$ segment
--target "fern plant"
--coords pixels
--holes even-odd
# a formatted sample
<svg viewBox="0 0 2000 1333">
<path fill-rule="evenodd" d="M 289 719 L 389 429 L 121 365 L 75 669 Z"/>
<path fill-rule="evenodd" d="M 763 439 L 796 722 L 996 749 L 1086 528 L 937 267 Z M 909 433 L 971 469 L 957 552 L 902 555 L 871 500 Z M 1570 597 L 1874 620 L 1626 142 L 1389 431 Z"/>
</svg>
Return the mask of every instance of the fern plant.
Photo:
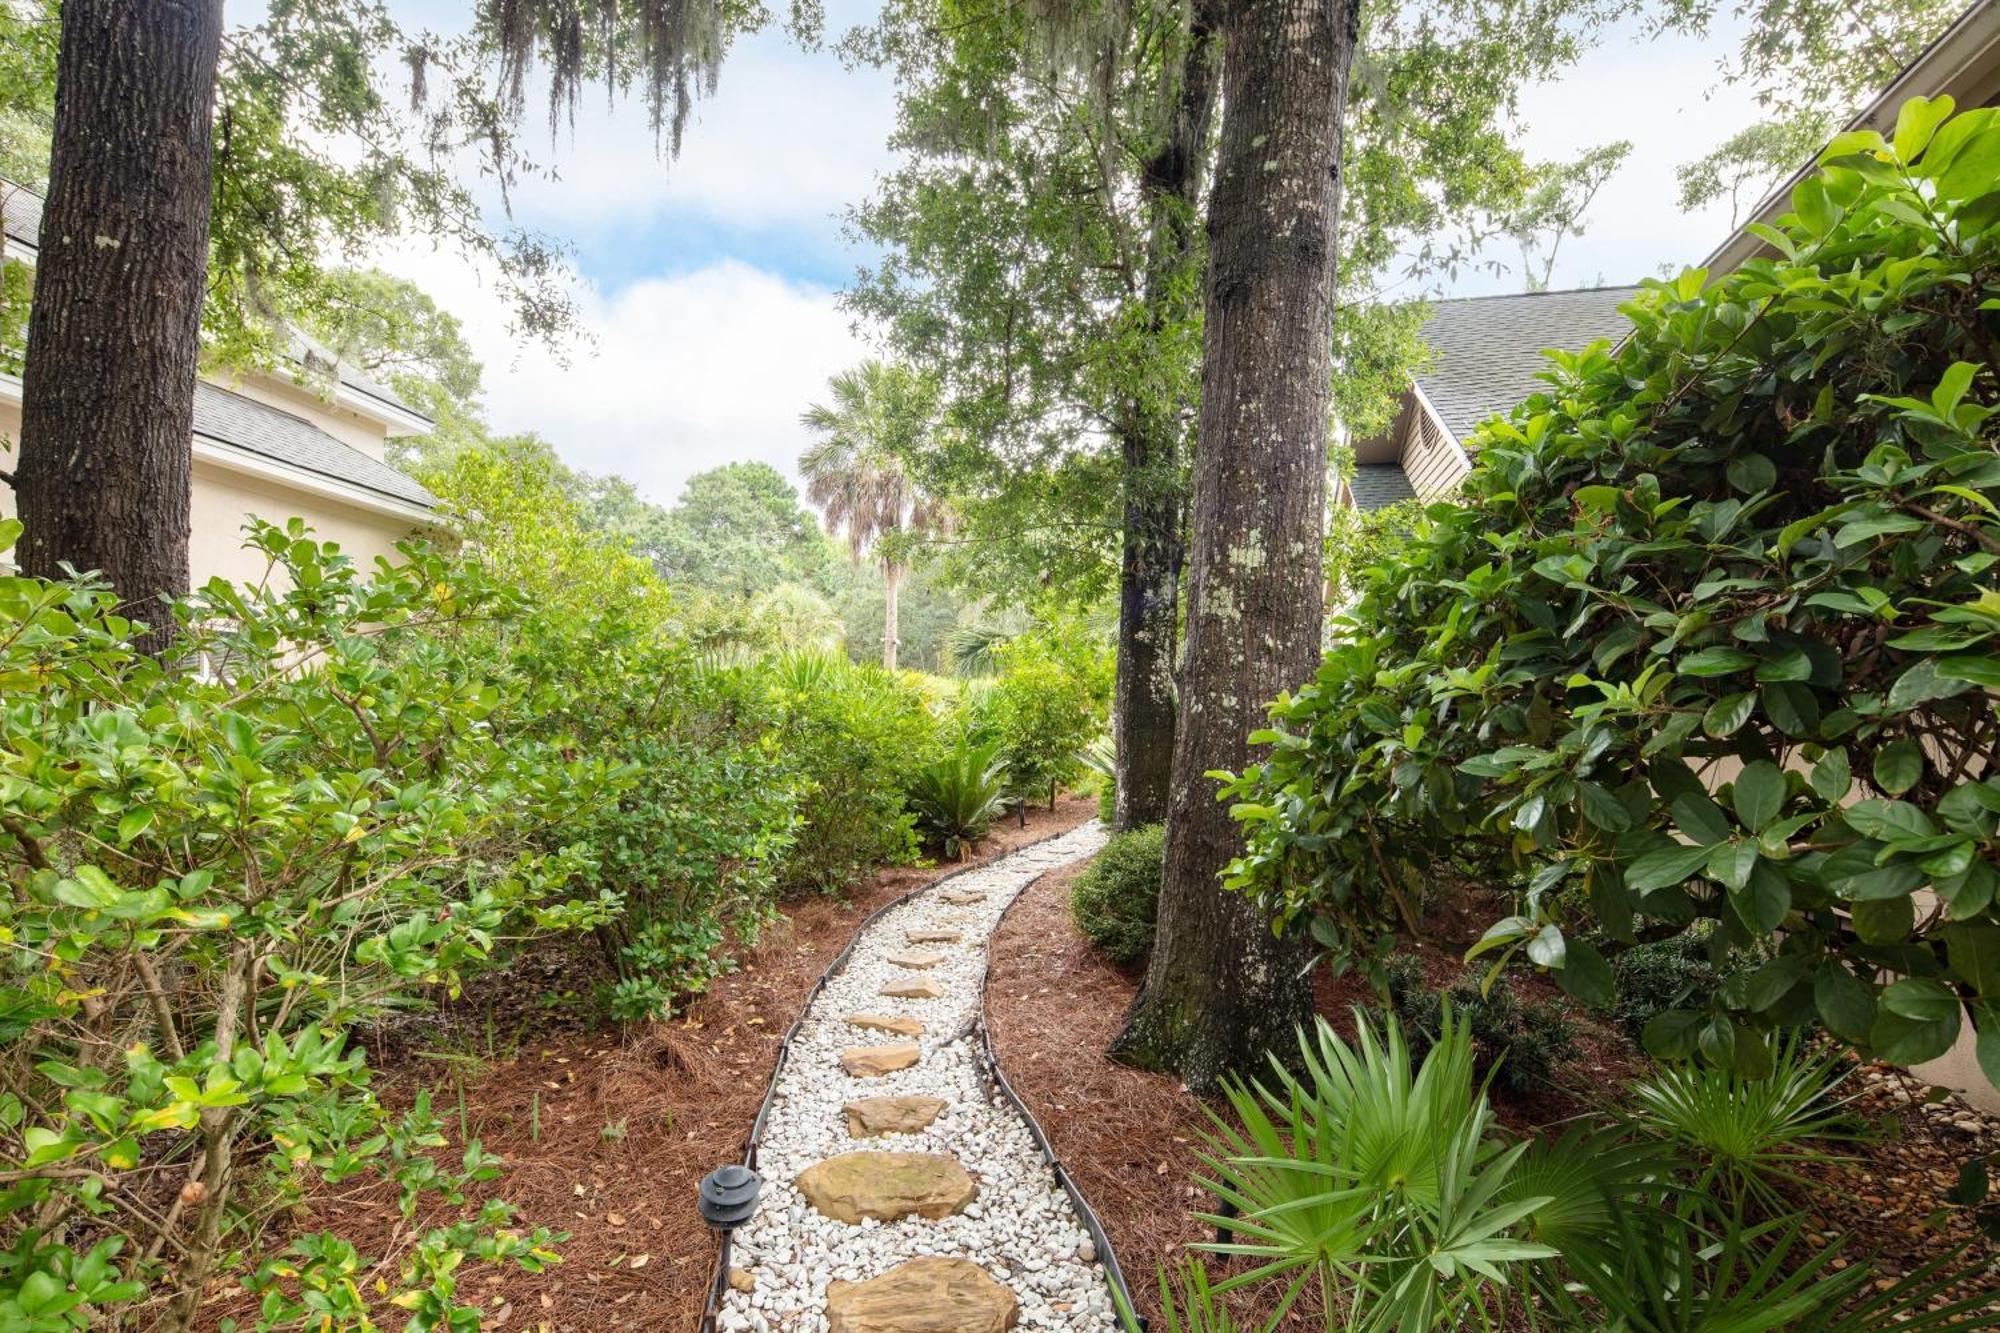
<svg viewBox="0 0 2000 1333">
<path fill-rule="evenodd" d="M 1547 1200 L 1510 1195 L 1506 1186 L 1527 1145 L 1506 1146 L 1495 1132 L 1485 1094 L 1473 1085 L 1471 1037 L 1465 1023 L 1447 1011 L 1436 1043 L 1415 1066 L 1400 1026 L 1391 1018 L 1379 1030 L 1357 1012 L 1358 1036 L 1351 1046 L 1321 1019 L 1312 1034 L 1300 1033 L 1300 1077 L 1273 1059 L 1272 1083 L 1231 1083 L 1225 1088 L 1236 1125 L 1219 1116 L 1204 1161 L 1214 1176 L 1202 1183 L 1238 1215 L 1203 1217 L 1238 1237 L 1201 1248 L 1253 1261 L 1247 1269 L 1203 1287 L 1205 1300 L 1275 1277 L 1287 1283 L 1268 1330 L 1283 1326 L 1302 1293 L 1317 1288 L 1328 1326 L 1372 1333 L 1493 1325 L 1511 1266 L 1556 1252 L 1522 1235 L 1525 1218 Z"/>
<path fill-rule="evenodd" d="M 1832 1047 L 1816 1054 L 1794 1040 L 1779 1046 L 1770 1074 L 1754 1079 L 1694 1062 L 1666 1068 L 1630 1087 L 1633 1104 L 1625 1118 L 1643 1134 L 1681 1149 L 1701 1166 L 1695 1190 L 1720 1193 L 1727 1201 L 1775 1211 L 1784 1205 L 1780 1186 L 1800 1183 L 1800 1168 L 1839 1159 L 1819 1145 L 1859 1138 L 1859 1127 L 1836 1094 L 1843 1077 L 1841 1051 Z"/>
<path fill-rule="evenodd" d="M 947 754 L 915 771 L 910 780 L 907 800 L 919 830 L 939 843 L 948 859 L 961 860 L 971 844 L 985 833 L 1004 806 L 1008 781 L 998 741 L 977 743 L 962 735 Z"/>
</svg>

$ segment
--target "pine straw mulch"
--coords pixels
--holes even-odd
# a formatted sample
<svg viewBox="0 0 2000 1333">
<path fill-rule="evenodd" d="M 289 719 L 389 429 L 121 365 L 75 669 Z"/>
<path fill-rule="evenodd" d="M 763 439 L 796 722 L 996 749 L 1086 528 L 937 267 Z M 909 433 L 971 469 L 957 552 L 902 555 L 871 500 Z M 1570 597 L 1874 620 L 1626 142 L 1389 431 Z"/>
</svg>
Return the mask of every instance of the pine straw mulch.
<svg viewBox="0 0 2000 1333">
<path fill-rule="evenodd" d="M 1081 865 L 1050 873 L 1031 886 L 1003 920 L 993 942 L 986 1006 L 995 1052 L 1013 1087 L 1044 1128 L 1065 1168 L 1100 1217 L 1140 1310 L 1160 1329 L 1157 1271 L 1177 1264 L 1189 1245 L 1214 1240 L 1213 1230 L 1191 1221 L 1189 1210 L 1214 1211 L 1215 1200 L 1190 1182 L 1204 1171 L 1196 1155 L 1210 1126 L 1199 1100 L 1176 1080 L 1116 1064 L 1103 1056 L 1139 986 L 1143 968 L 1113 965 L 1092 948 L 1070 919 L 1067 899 Z M 1834 1146 L 1853 1160 L 1814 1169 L 1806 1210 L 1809 1243 L 1818 1246 L 1846 1237 L 1845 1255 L 1877 1257 L 1879 1273 L 1905 1273 L 1961 1242 L 1992 1255 L 1962 1211 L 1944 1207 L 1960 1161 L 2000 1149 L 2000 1120 L 1971 1112 L 1956 1102 L 1926 1107 L 1921 1085 L 1899 1073 L 1871 1066 L 1845 1088 L 1878 1137 L 1866 1143 Z M 1553 1124 L 1606 1105 L 1605 1091 L 1636 1077 L 1644 1063 L 1621 1035 L 1578 1015 L 1578 1055 L 1560 1078 L 1568 1086 L 1523 1097 L 1494 1089 L 1495 1115 L 1517 1132 Z M 1417 946 L 1434 985 L 1448 986 L 1461 972 L 1459 933 L 1475 939 L 1486 903 L 1465 902 L 1457 920 L 1434 920 L 1437 944 Z M 1319 981 L 1318 1007 L 1341 1031 L 1351 1030 L 1351 1006 L 1367 1000 L 1365 986 Z M 1230 1297 L 1240 1327 L 1258 1328 L 1274 1309 L 1279 1292 L 1269 1286 Z M 1524 1000 L 1559 997 L 1554 988 L 1529 979 L 1518 988 Z M 1297 1306 L 1286 1327 L 1312 1327 L 1312 1312 Z M 1230 1261 L 1209 1259 L 1212 1275 L 1230 1273 Z"/>
<path fill-rule="evenodd" d="M 482 1194 L 518 1204 L 520 1223 L 569 1233 L 560 1264 L 538 1275 L 468 1263 L 459 1273 L 460 1298 L 483 1306 L 485 1330 L 553 1332 L 631 1328 L 686 1333 L 697 1328 L 713 1274 L 716 1241 L 695 1212 L 697 1183 L 714 1166 L 739 1159 L 771 1076 L 780 1041 L 813 984 L 872 909 L 961 866 L 888 870 L 842 899 L 816 898 L 792 904 L 736 972 L 719 979 L 685 1019 L 622 1034 L 578 1029 L 561 1011 L 537 1013 L 528 998 L 517 999 L 506 1022 L 460 1022 L 458 1030 L 482 1028 L 498 1055 L 440 1055 L 405 1035 L 375 1063 L 383 1101 L 399 1107 L 428 1087 L 452 1142 L 436 1156 L 453 1165 L 460 1154 L 459 1119 L 507 1168 Z M 423 1227 L 447 1218 L 436 1210 L 407 1227 L 396 1213 L 394 1187 L 373 1181 L 316 1195 L 281 1224 L 284 1235 L 329 1229 L 346 1237 L 375 1262 L 358 1284 L 372 1291 L 378 1273 L 391 1275 Z M 1077 798 L 1029 813 L 1025 829 L 1008 820 L 978 845 L 974 864 L 1082 823 L 1095 814 L 1095 801 Z M 254 1301 L 231 1281 L 208 1298 L 200 1326 L 214 1330 L 222 1318 L 254 1319 Z"/>
</svg>

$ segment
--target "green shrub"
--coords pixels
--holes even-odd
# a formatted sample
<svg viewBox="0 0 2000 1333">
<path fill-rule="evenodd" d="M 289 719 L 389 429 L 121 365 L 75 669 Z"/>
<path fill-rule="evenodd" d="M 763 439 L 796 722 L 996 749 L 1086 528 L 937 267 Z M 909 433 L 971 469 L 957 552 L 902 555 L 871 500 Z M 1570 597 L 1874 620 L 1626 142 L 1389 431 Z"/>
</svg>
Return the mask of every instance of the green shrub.
<svg viewBox="0 0 2000 1333">
<path fill-rule="evenodd" d="M 1559 1003 L 1545 1000 L 1522 1003 L 1508 978 L 1496 978 L 1490 986 L 1483 986 L 1483 971 L 1465 968 L 1450 986 L 1441 991 L 1431 985 L 1420 957 L 1400 953 L 1389 958 L 1385 970 L 1389 998 L 1413 1049 L 1422 1054 L 1443 1030 L 1445 1012 L 1456 1011 L 1470 1034 L 1479 1069 L 1496 1070 L 1501 1083 L 1520 1093 L 1549 1084 L 1559 1069 L 1577 1057 L 1576 1026 Z"/>
<path fill-rule="evenodd" d="M 136 655 L 115 594 L 98 582 L 0 577 L 0 940 L 0 1018 L 12 1072 L 0 1100 L 0 1232 L 6 1240 L 0 1299 L 18 1327 L 46 1330 L 104 1322 L 142 1295 L 190 1313 L 213 1278 L 260 1259 L 258 1232 L 237 1222 L 298 1201 L 310 1189 L 373 1171 L 397 1180 L 406 1223 L 423 1195 L 439 1195 L 445 1219 L 499 1164 L 473 1140 L 453 1167 L 430 1155 L 444 1141 L 425 1105 L 391 1118 L 374 1098 L 363 1053 L 345 1040 L 350 1026 L 457 991 L 465 976 L 503 962 L 514 940 L 603 923 L 618 901 L 574 892 L 593 867 L 559 832 L 621 789 L 623 766 L 537 737 L 537 689 L 490 651 L 500 627 L 520 624 L 527 607 L 477 562 L 450 562 L 419 548 L 366 581 L 336 546 L 314 542 L 295 519 L 289 530 L 256 525 L 250 542 L 270 560 L 270 576 L 247 588 L 214 581 L 180 606 L 181 639 L 165 662 Z M 403 1263 L 366 1297 L 350 1278 L 360 1262 L 339 1238 L 303 1237 L 284 1274 L 272 1273 L 265 1307 L 284 1323 L 324 1296 L 343 1319 L 361 1305 L 443 1328 L 477 1316 L 453 1297 L 456 1265 L 473 1255 L 534 1269 L 554 1260 L 546 1230 L 521 1231 L 498 1201 L 414 1231 Z M 145 1181 L 192 1172 L 201 1189 L 167 1237 Z M 177 1260 L 165 1267 L 142 1257 L 156 1240 Z M 20 529 L 0 521 L 0 552 Z"/>
<path fill-rule="evenodd" d="M 1463 504 L 1434 504 L 1372 575 L 1313 681 L 1273 710 L 1281 744 L 1226 789 L 1248 843 L 1228 882 L 1257 894 L 1277 919 L 1367 951 L 1391 929 L 1408 926 L 1438 863 L 1456 859 L 1520 886 L 1518 909 L 1489 932 L 1480 950 L 1548 969 L 1572 995 L 1608 1006 L 1616 983 L 1594 934 L 1627 948 L 1641 924 L 1676 926 L 1707 918 L 1732 954 L 1763 959 L 1743 984 L 1695 996 L 1646 1025 L 1648 1048 L 1754 1074 L 1770 1067 L 1773 1029 L 1817 1023 L 1875 1057 L 1909 1066 L 1950 1050 L 1969 1008 L 1989 1077 L 2000 1080 L 2000 779 L 1985 763 L 2000 717 L 2000 599 L 1990 589 L 2000 541 L 2000 389 L 1992 362 L 2000 297 L 2000 214 L 1991 191 L 2000 145 L 2000 108 L 1947 118 L 1949 101 L 1911 100 L 1890 142 L 1868 132 L 1840 136 L 1769 238 L 1779 253 L 1712 282 L 1701 272 L 1647 285 L 1625 344 L 1551 356 L 1550 389 L 1478 431 Z M 1927 888 L 1945 910 L 1918 909 Z"/>
<path fill-rule="evenodd" d="M 1690 928 L 1664 939 L 1646 941 L 1622 950 L 1612 950 L 1610 963 L 1617 997 L 1610 1015 L 1634 1042 L 1640 1041 L 1646 1025 L 1661 1013 L 1683 1009 L 1717 993 L 1725 983 L 1740 984 L 1754 967 L 1754 961 L 1737 955 L 1712 928 L 1712 921 L 1696 921 Z"/>
<path fill-rule="evenodd" d="M 1061 789 L 1085 770 L 1084 750 L 1104 728 L 1111 678 L 1108 654 L 1077 625 L 1044 627 L 1010 639 L 993 649 L 1001 675 L 976 696 L 974 721 L 981 734 L 999 741 L 1014 793 L 1026 799 L 1046 799 L 1053 808 Z"/>
<path fill-rule="evenodd" d="M 912 861 L 918 853 L 914 816 L 905 802 L 912 776 L 942 752 L 941 728 L 926 696 L 910 676 L 851 663 L 830 654 L 790 654 L 767 669 L 768 697 L 778 719 L 772 741 L 800 798 L 797 838 L 777 868 L 780 888 L 837 891 L 880 864 Z"/>
<path fill-rule="evenodd" d="M 1006 795 L 1006 769 L 1000 759 L 998 741 L 978 743 L 962 735 L 950 750 L 913 774 L 908 801 L 920 831 L 940 844 L 947 858 L 961 860 L 966 849 L 986 832 L 1003 807 Z"/>
<path fill-rule="evenodd" d="M 1070 904 L 1072 917 L 1080 930 L 1110 959 L 1122 963 L 1135 961 L 1150 952 L 1155 934 L 1157 906 L 1163 876 L 1164 830 L 1160 824 L 1132 829 L 1111 839 L 1073 885 Z"/>
</svg>

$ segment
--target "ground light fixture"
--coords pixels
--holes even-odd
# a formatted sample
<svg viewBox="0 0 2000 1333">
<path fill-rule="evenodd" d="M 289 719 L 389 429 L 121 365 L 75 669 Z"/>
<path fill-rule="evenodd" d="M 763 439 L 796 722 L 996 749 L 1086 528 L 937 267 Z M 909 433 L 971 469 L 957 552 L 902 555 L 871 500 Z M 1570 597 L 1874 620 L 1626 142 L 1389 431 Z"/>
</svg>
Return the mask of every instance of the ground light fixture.
<svg viewBox="0 0 2000 1333">
<path fill-rule="evenodd" d="M 754 1210 L 761 1188 L 761 1181 L 757 1174 L 746 1166 L 732 1163 L 719 1167 L 702 1180 L 699 1189 L 699 1212 L 708 1225 L 723 1230 L 733 1229 L 748 1220 Z"/>
</svg>

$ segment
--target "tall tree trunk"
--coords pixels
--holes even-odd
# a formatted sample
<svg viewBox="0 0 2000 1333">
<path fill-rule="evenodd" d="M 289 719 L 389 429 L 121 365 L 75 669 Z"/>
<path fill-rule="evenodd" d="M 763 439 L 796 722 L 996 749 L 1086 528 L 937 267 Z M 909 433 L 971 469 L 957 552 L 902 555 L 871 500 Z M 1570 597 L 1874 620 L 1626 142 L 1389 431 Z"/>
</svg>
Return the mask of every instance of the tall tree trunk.
<svg viewBox="0 0 2000 1333">
<path fill-rule="evenodd" d="M 63 564 L 102 572 L 151 631 L 142 642 L 155 653 L 171 643 L 174 622 L 160 598 L 187 591 L 190 520 L 191 426 L 211 208 L 212 115 L 222 24 L 223 0 L 64 0 L 50 184 L 42 225 L 27 353 L 16 502 L 25 529 L 19 557 L 25 573 L 60 578 Z"/>
<path fill-rule="evenodd" d="M 1247 734 L 1263 724 L 1270 699 L 1310 677 L 1319 656 L 1335 226 L 1339 201 L 1340 119 L 1357 36 L 1359 0 L 1217 0 L 1224 47 L 1224 117 L 1210 207 L 1202 409 L 1196 461 L 1187 629 L 1157 938 L 1145 981 L 1113 1053 L 1147 1067 L 1173 1069 L 1198 1091 L 1291 1040 L 1291 1030 L 1312 1012 L 1303 945 L 1277 940 L 1250 900 L 1222 891 L 1217 875 L 1242 844 L 1207 772 L 1240 769 L 1252 758 Z"/>
<path fill-rule="evenodd" d="M 1114 739 L 1117 766 L 1113 824 L 1120 830 L 1163 821 L 1167 815 L 1175 732 L 1174 657 L 1178 641 L 1178 585 L 1184 553 L 1185 486 L 1182 473 L 1181 424 L 1172 404 L 1139 402 L 1122 440 L 1124 497 Z M 1217 45 L 1205 6 L 1197 6 L 1180 73 L 1180 95 L 1159 150 L 1144 164 L 1141 182 L 1149 226 L 1144 290 L 1150 331 L 1158 338 L 1188 316 L 1188 274 L 1200 258 L 1196 218 L 1214 117 L 1217 86 Z"/>
<path fill-rule="evenodd" d="M 899 562 L 885 561 L 883 565 L 885 596 L 883 644 L 883 667 L 892 672 L 898 668 L 899 646 L 899 592 L 907 568 Z"/>
</svg>

